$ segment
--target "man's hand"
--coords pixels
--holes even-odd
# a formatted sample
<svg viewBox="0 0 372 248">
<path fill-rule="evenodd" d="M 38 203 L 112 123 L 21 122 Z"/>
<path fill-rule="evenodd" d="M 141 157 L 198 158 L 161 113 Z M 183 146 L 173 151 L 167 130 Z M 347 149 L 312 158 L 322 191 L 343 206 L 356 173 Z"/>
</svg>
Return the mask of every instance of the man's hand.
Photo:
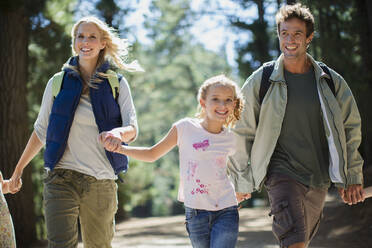
<svg viewBox="0 0 372 248">
<path fill-rule="evenodd" d="M 365 194 L 363 190 L 363 186 L 359 184 L 353 184 L 355 185 L 350 185 L 346 188 L 348 189 L 339 188 L 338 190 L 341 197 L 344 202 L 345 203 L 349 205 L 357 204 L 359 202 L 363 202 L 365 199 Z"/>
</svg>

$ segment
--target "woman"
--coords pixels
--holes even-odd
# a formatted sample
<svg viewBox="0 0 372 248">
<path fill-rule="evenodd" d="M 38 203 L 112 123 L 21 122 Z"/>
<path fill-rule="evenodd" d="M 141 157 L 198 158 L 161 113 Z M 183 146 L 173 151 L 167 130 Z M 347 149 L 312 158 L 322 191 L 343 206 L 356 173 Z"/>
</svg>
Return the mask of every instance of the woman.
<svg viewBox="0 0 372 248">
<path fill-rule="evenodd" d="M 15 194 L 21 187 L 20 179 L 23 171 L 26 166 L 45 144 L 44 160 L 47 175 L 44 181 L 44 203 L 48 242 L 50 247 L 76 247 L 78 243 L 78 217 L 80 222 L 84 247 L 111 247 L 111 243 L 114 233 L 114 218 L 117 208 L 117 186 L 115 182 L 117 173 L 126 169 L 127 157 L 105 151 L 96 138 L 100 132 L 107 133 L 112 144 L 128 143 L 134 140 L 137 134 L 137 124 L 135 111 L 128 84 L 124 77 L 119 77 L 120 85 L 118 90 L 111 89 L 111 80 L 107 80 L 113 72 L 108 70 L 111 65 L 130 71 L 141 71 L 140 65 L 133 63 L 128 65 L 123 62 L 120 57 L 127 54 L 127 43 L 115 36 L 113 30 L 103 22 L 94 17 L 84 17 L 74 25 L 72 32 L 72 48 L 74 56 L 63 66 L 62 85 L 54 96 L 58 73 L 48 83 L 45 90 L 39 114 L 34 126 L 34 130 L 11 178 L 10 191 Z"/>
</svg>

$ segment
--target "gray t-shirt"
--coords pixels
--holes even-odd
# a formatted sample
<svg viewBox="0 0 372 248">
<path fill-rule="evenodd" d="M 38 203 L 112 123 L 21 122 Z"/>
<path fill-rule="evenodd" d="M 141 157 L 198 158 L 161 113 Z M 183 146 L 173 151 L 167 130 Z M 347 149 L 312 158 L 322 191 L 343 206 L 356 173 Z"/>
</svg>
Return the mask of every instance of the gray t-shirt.
<svg viewBox="0 0 372 248">
<path fill-rule="evenodd" d="M 55 168 L 60 168 L 73 170 L 88 175 L 92 176 L 99 180 L 104 179 L 115 179 L 117 178 L 106 156 L 104 148 L 97 140 L 99 132 L 95 119 L 89 95 L 82 95 L 78 104 L 70 130 L 66 148 L 64 154 Z M 136 114 L 129 86 L 124 76 L 120 82 L 118 101 L 121 113 L 122 121 L 122 126 L 133 125 L 137 130 L 137 125 Z M 44 145 L 45 144 L 50 112 L 53 104 L 52 85 L 52 80 L 49 80 L 44 93 L 38 117 L 34 125 L 35 132 Z"/>
<path fill-rule="evenodd" d="M 288 98 L 285 114 L 280 135 L 269 165 L 269 174 L 274 173 L 279 173 L 287 175 L 304 184 L 311 187 L 328 187 L 330 183 L 328 168 L 329 161 L 328 154 L 329 152 L 321 114 L 321 110 L 314 71 L 313 67 L 309 72 L 302 74 L 295 74 L 285 71 L 284 74 L 287 86 Z"/>
</svg>

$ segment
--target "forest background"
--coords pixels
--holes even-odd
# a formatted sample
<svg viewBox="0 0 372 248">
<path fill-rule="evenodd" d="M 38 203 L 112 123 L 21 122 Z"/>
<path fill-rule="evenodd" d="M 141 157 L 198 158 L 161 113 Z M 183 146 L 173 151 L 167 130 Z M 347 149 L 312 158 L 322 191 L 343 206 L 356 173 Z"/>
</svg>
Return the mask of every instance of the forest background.
<svg viewBox="0 0 372 248">
<path fill-rule="evenodd" d="M 265 0 L 148 0 L 144 1 L 106 0 L 0 0 L 0 116 L 1 120 L 0 139 L 0 169 L 6 179 L 10 177 L 31 133 L 38 113 L 43 92 L 49 78 L 58 71 L 71 54 L 71 44 L 70 31 L 74 22 L 83 15 L 96 15 L 117 29 L 122 38 L 128 38 L 132 45 L 128 61 L 138 59 L 147 72 L 134 74 L 122 72 L 129 82 L 137 112 L 140 132 L 135 145 L 153 145 L 163 136 L 175 121 L 186 116 L 194 116 L 197 106 L 196 95 L 199 85 L 209 77 L 223 72 L 242 85 L 245 79 L 264 62 L 272 60 L 279 55 L 279 51 L 274 20 L 274 14 L 282 4 L 297 1 Z M 371 107 L 372 85 L 372 2 L 367 0 L 303 0 L 315 16 L 316 32 L 309 51 L 317 60 L 321 60 L 341 74 L 347 81 L 357 101 L 362 118 L 363 141 L 360 150 L 365 160 L 364 173 L 366 185 L 372 185 L 372 112 Z M 118 220 L 133 216 L 163 216 L 183 213 L 183 205 L 177 202 L 178 170 L 177 150 L 175 149 L 166 156 L 151 165 L 131 159 L 129 172 L 124 176 L 124 183 L 119 183 L 119 201 Z M 18 194 L 6 196 L 14 223 L 19 247 L 25 247 L 39 239 L 45 239 L 45 227 L 43 217 L 42 198 L 43 162 L 41 153 L 25 171 L 23 177 L 23 188 Z M 346 214 L 355 216 L 355 225 L 362 227 L 372 227 L 371 218 L 360 218 L 372 214 L 372 202 L 368 202 L 353 207 Z M 265 195 L 255 195 L 257 199 Z"/>
</svg>

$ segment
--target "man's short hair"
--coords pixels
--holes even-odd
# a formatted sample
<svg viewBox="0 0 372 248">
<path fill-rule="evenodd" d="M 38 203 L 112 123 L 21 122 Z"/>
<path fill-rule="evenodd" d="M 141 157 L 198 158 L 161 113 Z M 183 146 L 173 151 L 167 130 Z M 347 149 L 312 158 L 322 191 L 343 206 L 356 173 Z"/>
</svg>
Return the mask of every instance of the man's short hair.
<svg viewBox="0 0 372 248">
<path fill-rule="evenodd" d="M 309 9 L 305 6 L 299 3 L 297 3 L 293 5 L 284 5 L 281 7 L 276 15 L 277 31 L 279 36 L 280 30 L 280 25 L 281 23 L 293 18 L 297 18 L 300 20 L 305 22 L 306 26 L 306 37 L 309 37 L 314 31 L 314 18 Z"/>
</svg>

